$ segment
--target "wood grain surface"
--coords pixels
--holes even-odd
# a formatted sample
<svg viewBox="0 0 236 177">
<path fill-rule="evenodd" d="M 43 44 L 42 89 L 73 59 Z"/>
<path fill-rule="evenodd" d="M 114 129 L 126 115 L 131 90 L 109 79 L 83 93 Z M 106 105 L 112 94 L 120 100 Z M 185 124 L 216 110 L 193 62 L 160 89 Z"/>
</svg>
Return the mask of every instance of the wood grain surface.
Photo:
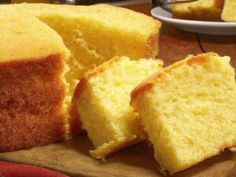
<svg viewBox="0 0 236 177">
<path fill-rule="evenodd" d="M 46 146 L 33 148 L 33 149 L 14 152 L 0 153 L 0 160 L 30 164 L 45 167 L 63 172 L 72 176 L 81 177 L 159 177 L 163 176 L 158 172 L 159 167 L 157 162 L 153 159 L 153 152 L 152 148 L 148 142 L 141 143 L 132 147 L 126 149 L 112 155 L 104 162 L 92 159 L 88 154 L 88 150 L 94 148 L 86 135 L 82 135 L 74 139 L 63 143 L 53 144 Z M 178 60 L 182 59 L 189 54 L 196 54 L 210 51 L 219 53 L 221 55 L 229 55 L 232 59 L 232 63 L 236 68 L 236 36 L 211 36 L 203 35 L 182 31 L 176 28 L 164 24 L 160 34 L 159 47 L 160 49 L 158 58 L 163 59 L 166 66 Z M 173 177 L 236 177 L 236 152 L 227 150 L 220 155 L 209 159 L 185 171 L 173 175 Z M 150 15 L 150 4 L 130 6 L 127 8 L 130 8 Z"/>
<path fill-rule="evenodd" d="M 121 151 L 107 158 L 105 162 L 92 159 L 88 154 L 88 150 L 92 148 L 92 145 L 86 135 L 83 135 L 63 143 L 53 144 L 41 147 L 37 147 L 29 150 L 25 150 L 14 152 L 0 153 L 0 159 L 6 161 L 23 163 L 50 168 L 75 177 L 163 177 L 158 171 L 159 167 L 153 156 L 153 150 L 147 141 Z M 203 162 L 185 171 L 173 175 L 172 177 L 236 177 L 236 153 L 228 150 L 218 156 L 214 157 Z"/>
</svg>

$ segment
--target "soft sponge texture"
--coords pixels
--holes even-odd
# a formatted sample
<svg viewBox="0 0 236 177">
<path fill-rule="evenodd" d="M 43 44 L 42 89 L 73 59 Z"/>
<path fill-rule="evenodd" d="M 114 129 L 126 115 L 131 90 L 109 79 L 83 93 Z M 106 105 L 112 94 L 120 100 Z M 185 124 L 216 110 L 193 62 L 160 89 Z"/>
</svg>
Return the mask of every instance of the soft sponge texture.
<svg viewBox="0 0 236 177">
<path fill-rule="evenodd" d="M 236 1 L 234 0 L 225 0 L 224 6 L 222 14 L 222 19 L 225 21 L 232 22 L 236 22 Z"/>
<path fill-rule="evenodd" d="M 226 148 L 236 146 L 236 93 L 235 72 L 229 63 L 230 57 L 221 57 L 214 53 L 208 53 L 195 56 L 191 56 L 165 69 L 163 73 L 156 75 L 136 88 L 132 93 L 132 104 L 140 115 L 145 130 L 154 147 L 155 157 L 162 167 L 172 173 L 188 168 L 210 157 L 218 154 Z"/>
<path fill-rule="evenodd" d="M 187 19 L 202 20 L 220 20 L 222 8 L 223 8 L 224 0 L 197 0 L 197 1 L 186 3 L 184 3 L 174 4 L 172 7 L 173 16 L 177 18 Z"/>
<path fill-rule="evenodd" d="M 141 128 L 138 115 L 134 113 L 133 108 L 129 105 L 130 99 L 130 94 L 137 84 L 159 70 L 163 63 L 158 60 L 152 60 L 142 59 L 135 61 L 133 61 L 126 57 L 116 57 L 100 66 L 92 71 L 87 73 L 78 86 L 79 97 L 78 95 L 78 109 L 83 128 L 87 131 L 88 135 L 97 149 L 91 152 L 91 155 L 96 158 L 102 158 L 111 153 L 118 150 L 123 147 L 144 139 L 145 136 Z"/>
</svg>

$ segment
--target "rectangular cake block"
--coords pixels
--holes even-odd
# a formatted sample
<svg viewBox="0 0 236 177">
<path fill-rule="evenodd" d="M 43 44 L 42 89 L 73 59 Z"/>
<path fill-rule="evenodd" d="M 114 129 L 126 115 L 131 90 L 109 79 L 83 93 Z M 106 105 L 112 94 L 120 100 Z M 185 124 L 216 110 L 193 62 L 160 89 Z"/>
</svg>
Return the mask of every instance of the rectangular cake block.
<svg viewBox="0 0 236 177">
<path fill-rule="evenodd" d="M 167 170 L 171 174 L 188 168 L 206 159 L 221 153 L 226 148 L 236 146 L 236 93 L 235 72 L 229 63 L 231 58 L 227 57 L 221 57 L 214 53 L 208 53 L 195 56 L 190 56 L 185 59 L 165 68 L 163 72 L 154 76 L 137 87 L 132 93 L 132 104 L 140 116 L 145 131 L 154 147 L 155 157 L 163 169 Z"/>
<path fill-rule="evenodd" d="M 152 60 L 142 59 L 135 61 L 134 59 L 133 61 L 126 57 L 117 57 L 103 64 L 86 74 L 79 84 L 78 89 L 78 110 L 80 119 L 82 126 L 87 132 L 89 137 L 92 141 L 96 149 L 90 152 L 93 157 L 99 159 L 103 158 L 109 154 L 129 145 L 139 142 L 145 138 L 139 119 L 139 116 L 134 112 L 132 107 L 129 105 L 130 99 L 130 94 L 137 84 L 154 73 L 159 71 L 162 65 L 162 63 L 158 60 Z"/>
</svg>

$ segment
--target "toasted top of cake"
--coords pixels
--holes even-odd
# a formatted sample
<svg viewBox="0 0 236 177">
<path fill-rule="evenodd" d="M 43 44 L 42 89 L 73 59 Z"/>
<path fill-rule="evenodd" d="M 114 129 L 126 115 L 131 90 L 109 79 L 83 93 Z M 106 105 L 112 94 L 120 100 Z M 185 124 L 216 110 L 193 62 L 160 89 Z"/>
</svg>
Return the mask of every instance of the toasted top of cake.
<svg viewBox="0 0 236 177">
<path fill-rule="evenodd" d="M 230 57 L 221 57 L 214 53 L 208 53 L 189 57 L 166 68 L 161 73 L 157 74 L 136 88 L 132 94 L 132 104 L 140 115 L 145 130 L 154 147 L 155 157 L 162 167 L 172 174 L 190 167 L 204 160 L 220 153 L 226 148 L 236 146 L 236 90 L 235 73 L 234 69 L 230 64 Z"/>
<path fill-rule="evenodd" d="M 140 95 L 140 94 L 149 90 L 154 86 L 156 81 L 160 80 L 163 76 L 169 73 L 176 68 L 177 68 L 184 65 L 190 65 L 190 66 L 195 63 L 203 64 L 206 60 L 211 60 L 213 57 L 213 61 L 215 58 L 220 61 L 219 58 L 220 58 L 219 55 L 213 52 L 208 52 L 210 53 L 201 54 L 194 56 L 191 55 L 185 58 L 185 59 L 175 63 L 167 67 L 163 70 L 165 72 L 160 72 L 155 74 L 138 85 L 132 92 L 132 100 L 135 100 L 136 96 Z M 226 65 L 228 65 L 230 59 L 228 57 L 223 58 L 225 59 L 223 63 L 222 61 L 221 64 Z"/>
<path fill-rule="evenodd" d="M 61 37 L 50 28 L 46 25 L 35 18 L 24 15 L 20 13 L 4 13 L 6 14 L 0 13 L 0 27 L 1 31 L 0 36 L 0 46 L 1 44 L 0 51 L 1 55 L 0 56 L 0 62 L 7 62 L 15 60 L 28 60 L 33 59 L 31 60 L 40 59 L 46 57 L 50 55 L 67 55 L 68 52 L 65 46 Z"/>
<path fill-rule="evenodd" d="M 236 1 L 234 0 L 225 0 L 223 11 L 221 16 L 224 21 L 232 22 L 236 22 Z"/>
<path fill-rule="evenodd" d="M 137 33 L 140 34 L 140 37 L 149 37 L 150 33 L 156 34 L 160 27 L 161 23 L 149 16 L 127 9 L 104 4 L 93 5 L 89 6 L 81 6 L 61 5 L 51 4 L 29 3 L 24 3 L 20 4 L 8 5 L 3 5 L 0 9 L 5 9 L 9 10 L 9 8 L 14 8 L 26 13 L 30 13 L 35 15 L 39 17 L 52 15 L 63 16 L 66 18 L 79 18 L 77 17 L 83 18 L 84 23 L 95 21 L 96 23 L 100 23 L 108 28 L 119 29 L 125 29 L 129 32 Z"/>
<path fill-rule="evenodd" d="M 224 0 L 198 0 L 193 2 L 179 3 L 173 4 L 172 8 L 173 16 L 177 18 L 189 19 L 196 20 L 220 20 L 220 17 L 224 2 Z M 179 0 L 175 0 L 177 1 Z"/>
</svg>

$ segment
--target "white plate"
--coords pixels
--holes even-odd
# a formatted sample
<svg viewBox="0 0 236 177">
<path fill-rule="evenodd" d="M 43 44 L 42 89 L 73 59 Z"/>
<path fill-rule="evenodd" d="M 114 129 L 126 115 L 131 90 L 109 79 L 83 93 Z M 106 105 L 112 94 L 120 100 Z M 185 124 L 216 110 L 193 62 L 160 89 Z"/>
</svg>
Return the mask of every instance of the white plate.
<svg viewBox="0 0 236 177">
<path fill-rule="evenodd" d="M 172 18 L 172 14 L 163 9 L 159 7 L 156 7 L 151 10 L 151 14 L 155 17 L 161 21 L 178 27 L 184 30 L 198 33 L 214 35 L 236 35 L 236 22 L 220 22 L 206 21 L 186 20 Z"/>
</svg>

